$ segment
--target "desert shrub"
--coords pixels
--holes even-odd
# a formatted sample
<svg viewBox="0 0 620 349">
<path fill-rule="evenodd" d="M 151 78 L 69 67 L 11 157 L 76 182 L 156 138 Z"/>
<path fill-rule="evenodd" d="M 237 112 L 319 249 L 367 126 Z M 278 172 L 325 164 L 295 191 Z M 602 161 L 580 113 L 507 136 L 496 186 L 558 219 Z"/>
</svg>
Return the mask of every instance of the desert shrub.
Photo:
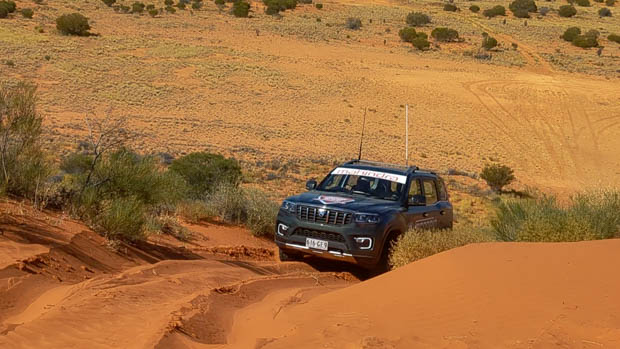
<svg viewBox="0 0 620 349">
<path fill-rule="evenodd" d="M 546 7 L 541 7 L 539 10 L 539 12 L 542 16 L 546 16 L 550 11 L 550 8 Z"/>
<path fill-rule="evenodd" d="M 518 9 L 514 11 L 513 12 L 513 16 L 517 18 L 530 18 L 530 16 L 527 10 L 522 9 Z"/>
<path fill-rule="evenodd" d="M 453 12 L 457 11 L 458 7 L 453 4 L 449 3 L 446 3 L 443 8 L 444 11 Z"/>
<path fill-rule="evenodd" d="M 264 192 L 256 189 L 246 189 L 244 194 L 245 198 L 245 219 L 244 223 L 248 229 L 250 229 L 255 236 L 273 236 L 276 218 L 279 210 L 279 205 L 268 197 Z"/>
<path fill-rule="evenodd" d="M 439 27 L 434 29 L 431 33 L 431 35 L 435 40 L 443 42 L 449 42 L 456 41 L 459 39 L 459 35 L 457 31 L 453 29 L 449 28 L 441 27 Z"/>
<path fill-rule="evenodd" d="M 0 193 L 6 193 L 34 200 L 38 200 L 52 173 L 52 166 L 41 146 L 42 124 L 43 118 L 36 110 L 36 87 L 25 83 L 19 83 L 13 86 L 0 84 Z"/>
<path fill-rule="evenodd" d="M 534 0 L 514 0 L 514 1 L 510 3 L 509 8 L 513 13 L 518 10 L 522 10 L 526 11 L 526 13 L 536 12 L 538 10 L 536 4 Z"/>
<path fill-rule="evenodd" d="M 598 45 L 597 37 L 585 35 L 579 35 L 573 39 L 572 43 L 573 45 L 578 47 L 585 48 L 597 47 Z"/>
<path fill-rule="evenodd" d="M 132 5 L 131 10 L 132 8 L 132 13 L 143 13 L 143 12 L 145 8 L 145 4 L 140 2 L 134 2 Z"/>
<path fill-rule="evenodd" d="M 147 4 L 149 5 L 145 5 L 147 6 L 145 7 L 147 11 L 149 11 L 155 9 L 155 5 L 151 4 Z"/>
<path fill-rule="evenodd" d="M 124 5 L 121 4 L 119 8 L 120 10 L 120 12 L 125 13 L 129 13 L 131 9 L 131 7 Z"/>
<path fill-rule="evenodd" d="M 172 6 L 174 5 L 174 1 L 172 0 L 164 0 L 164 5 L 167 6 Z"/>
<path fill-rule="evenodd" d="M 323 9 L 323 5 L 322 3 L 319 3 L 315 4 L 315 7 L 320 10 L 321 9 Z"/>
<path fill-rule="evenodd" d="M 346 26 L 348 29 L 355 30 L 359 30 L 362 26 L 362 24 L 361 19 L 357 18 L 349 17 L 346 22 Z"/>
<path fill-rule="evenodd" d="M 149 15 L 152 17 L 156 17 L 159 13 L 160 12 L 156 9 L 152 9 L 148 10 Z"/>
<path fill-rule="evenodd" d="M 186 8 L 186 3 L 182 1 L 179 1 L 176 5 L 176 7 L 180 9 L 181 10 L 185 10 Z"/>
<path fill-rule="evenodd" d="M 469 8 L 470 11 L 474 13 L 478 13 L 480 11 L 480 7 L 476 5 L 471 5 Z"/>
<path fill-rule="evenodd" d="M 493 233 L 488 228 L 484 228 L 469 226 L 458 226 L 450 230 L 410 230 L 400 236 L 392 248 L 389 260 L 389 264 L 393 268 L 401 267 L 410 263 L 444 251 L 459 247 L 472 243 L 476 243 L 494 241 Z"/>
<path fill-rule="evenodd" d="M 606 6 L 614 6 L 614 5 L 616 1 L 617 0 L 606 0 L 605 2 Z"/>
<path fill-rule="evenodd" d="M 600 10 L 599 8 L 598 15 L 601 17 L 611 17 L 612 15 L 611 10 L 607 8 L 601 8 Z"/>
<path fill-rule="evenodd" d="M 600 35 L 600 33 L 599 31 L 595 29 L 592 29 L 590 30 L 584 34 L 585 36 L 590 37 L 597 39 Z"/>
<path fill-rule="evenodd" d="M 98 231 L 110 239 L 117 239 L 131 241 L 143 240 L 145 237 L 145 209 L 143 204 L 135 198 L 131 197 L 125 198 L 117 198 L 103 203 L 99 213 L 93 219 L 91 224 L 95 231 Z"/>
<path fill-rule="evenodd" d="M 429 16 L 423 13 L 416 12 L 412 12 L 407 15 L 406 19 L 406 23 L 411 26 L 415 27 L 419 26 L 423 26 L 431 22 L 431 20 Z"/>
<path fill-rule="evenodd" d="M 116 3 L 116 0 L 102 0 L 103 3 L 109 7 L 110 7 Z"/>
<path fill-rule="evenodd" d="M 204 200 L 187 200 L 183 201 L 176 205 L 176 215 L 182 218 L 191 223 L 198 223 L 204 220 L 210 219 L 215 216 L 209 208 Z"/>
<path fill-rule="evenodd" d="M 611 34 L 606 38 L 610 41 L 615 42 L 619 44 L 620 44 L 620 35 L 615 34 Z"/>
<path fill-rule="evenodd" d="M 399 32 L 399 37 L 400 37 L 402 41 L 411 43 L 413 39 L 417 38 L 417 34 L 414 27 L 406 27 L 402 28 Z"/>
<path fill-rule="evenodd" d="M 26 18 L 31 19 L 33 17 L 34 13 L 33 9 L 25 8 L 20 11 L 23 17 Z"/>
<path fill-rule="evenodd" d="M 61 16 L 56 19 L 56 25 L 57 29 L 61 34 L 66 35 L 87 36 L 91 34 L 88 32 L 91 28 L 86 17 L 78 13 L 73 13 L 71 14 L 66 14 Z"/>
<path fill-rule="evenodd" d="M 312 0 L 298 0 L 299 3 L 304 4 L 312 4 Z"/>
<path fill-rule="evenodd" d="M 250 5 L 248 2 L 239 0 L 234 2 L 232 8 L 231 13 L 236 17 L 243 18 L 248 17 L 250 9 Z"/>
<path fill-rule="evenodd" d="M 171 6 L 166 6 L 168 7 L 165 7 L 166 12 L 171 13 L 169 14 L 173 14 L 176 13 L 176 9 L 175 8 Z"/>
<path fill-rule="evenodd" d="M 497 5 L 489 9 L 483 11 L 483 15 L 486 17 L 491 18 L 498 16 L 505 16 L 505 9 L 504 7 L 500 5 Z"/>
<path fill-rule="evenodd" d="M 191 6 L 193 10 L 198 10 L 202 8 L 202 2 L 200 2 L 194 1 Z"/>
<path fill-rule="evenodd" d="M 411 41 L 412 45 L 419 50 L 425 50 L 429 48 L 430 47 L 430 43 L 427 39 L 427 35 L 423 33 L 418 33 L 417 37 Z"/>
<path fill-rule="evenodd" d="M 563 33 L 562 37 L 565 41 L 572 42 L 577 36 L 581 34 L 581 29 L 577 27 L 570 27 Z"/>
<path fill-rule="evenodd" d="M 8 8 L 2 5 L 2 3 L 0 3 L 0 19 L 5 18 L 7 18 L 9 13 Z"/>
<path fill-rule="evenodd" d="M 590 0 L 575 0 L 575 3 L 579 6 L 586 7 L 590 7 L 591 5 L 589 1 Z"/>
<path fill-rule="evenodd" d="M 490 36 L 484 34 L 482 44 L 481 46 L 486 50 L 490 50 L 494 48 L 498 45 L 498 43 L 496 39 Z"/>
<path fill-rule="evenodd" d="M 551 242 L 602 239 L 620 237 L 620 208 L 620 192 L 616 190 L 600 190 L 578 194 L 566 205 L 560 205 L 552 195 L 534 199 L 509 199 L 503 198 L 498 205 L 496 218 L 491 221 L 498 239 L 505 241 L 542 241 Z"/>
<path fill-rule="evenodd" d="M 503 187 L 511 183 L 515 178 L 513 170 L 509 166 L 495 164 L 491 164 L 485 166 L 480 174 L 480 178 L 486 181 L 489 186 L 493 191 L 497 192 L 501 192 Z"/>
<path fill-rule="evenodd" d="M 268 14 L 273 15 L 285 10 L 292 9 L 296 8 L 297 0 L 262 0 L 266 6 L 265 13 Z"/>
<path fill-rule="evenodd" d="M 6 11 L 6 13 L 14 13 L 16 10 L 16 4 L 14 1 L 10 1 L 2 0 L 4 1 L 0 1 L 0 8 L 4 8 Z"/>
<path fill-rule="evenodd" d="M 559 16 L 564 17 L 570 17 L 574 16 L 577 12 L 575 8 L 571 5 L 561 5 L 558 11 Z"/>
<path fill-rule="evenodd" d="M 197 199 L 202 198 L 211 191 L 222 181 L 229 183 L 236 187 L 240 183 L 242 176 L 241 169 L 238 163 L 235 159 L 227 159 L 221 155 L 201 152 L 197 152 L 182 157 L 173 161 L 169 168 L 169 170 L 177 173 L 187 182 L 190 188 L 190 197 Z"/>
</svg>

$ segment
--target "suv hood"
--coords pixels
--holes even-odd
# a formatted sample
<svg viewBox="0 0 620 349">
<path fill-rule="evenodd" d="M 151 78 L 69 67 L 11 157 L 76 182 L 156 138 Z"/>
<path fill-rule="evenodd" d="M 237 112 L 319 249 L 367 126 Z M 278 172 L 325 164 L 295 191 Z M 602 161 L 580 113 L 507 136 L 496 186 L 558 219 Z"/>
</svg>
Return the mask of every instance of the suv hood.
<svg viewBox="0 0 620 349">
<path fill-rule="evenodd" d="M 380 214 L 390 210 L 393 210 L 401 207 L 400 202 L 365 197 L 361 195 L 348 195 L 340 193 L 335 193 L 316 191 L 312 191 L 287 198 L 286 200 L 298 204 L 305 204 L 315 206 L 320 206 L 331 209 L 337 209 L 365 213 L 376 213 Z"/>
</svg>

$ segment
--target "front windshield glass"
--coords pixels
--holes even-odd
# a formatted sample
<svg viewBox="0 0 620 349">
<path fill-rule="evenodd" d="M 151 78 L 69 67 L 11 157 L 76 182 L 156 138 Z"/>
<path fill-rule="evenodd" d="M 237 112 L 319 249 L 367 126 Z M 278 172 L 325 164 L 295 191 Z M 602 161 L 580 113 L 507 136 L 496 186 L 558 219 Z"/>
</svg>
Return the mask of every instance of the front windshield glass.
<svg viewBox="0 0 620 349">
<path fill-rule="evenodd" d="M 404 185 L 406 182 L 406 177 L 404 176 L 374 171 L 369 171 L 357 169 L 341 168 L 337 168 L 321 182 L 317 189 L 323 191 L 337 193 L 354 194 L 381 199 L 395 201 L 400 200 Z"/>
</svg>

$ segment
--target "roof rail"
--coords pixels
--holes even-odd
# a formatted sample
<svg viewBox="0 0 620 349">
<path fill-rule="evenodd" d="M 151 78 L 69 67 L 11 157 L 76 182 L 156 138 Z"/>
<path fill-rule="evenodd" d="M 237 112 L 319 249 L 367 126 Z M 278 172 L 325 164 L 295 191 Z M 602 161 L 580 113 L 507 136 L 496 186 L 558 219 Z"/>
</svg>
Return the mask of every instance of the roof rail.
<svg viewBox="0 0 620 349">
<path fill-rule="evenodd" d="M 389 163 L 373 161 L 363 160 L 352 160 L 345 163 L 348 164 L 356 164 L 373 166 L 382 167 L 386 167 L 396 169 L 403 171 L 411 172 L 415 171 L 419 169 L 417 166 L 408 166 Z"/>
</svg>

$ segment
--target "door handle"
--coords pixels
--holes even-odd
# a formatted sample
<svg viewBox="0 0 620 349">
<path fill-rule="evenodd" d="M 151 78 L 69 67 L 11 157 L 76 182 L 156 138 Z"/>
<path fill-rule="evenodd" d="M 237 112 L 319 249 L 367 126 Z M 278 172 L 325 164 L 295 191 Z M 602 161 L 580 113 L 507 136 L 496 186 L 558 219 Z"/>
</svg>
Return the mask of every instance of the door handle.
<svg viewBox="0 0 620 349">
<path fill-rule="evenodd" d="M 422 217 L 426 217 L 425 218 L 429 216 L 430 215 L 426 212 L 425 211 L 422 215 L 424 216 Z"/>
<path fill-rule="evenodd" d="M 440 213 L 440 215 L 445 215 L 446 212 L 443 210 L 441 210 Z"/>
</svg>

